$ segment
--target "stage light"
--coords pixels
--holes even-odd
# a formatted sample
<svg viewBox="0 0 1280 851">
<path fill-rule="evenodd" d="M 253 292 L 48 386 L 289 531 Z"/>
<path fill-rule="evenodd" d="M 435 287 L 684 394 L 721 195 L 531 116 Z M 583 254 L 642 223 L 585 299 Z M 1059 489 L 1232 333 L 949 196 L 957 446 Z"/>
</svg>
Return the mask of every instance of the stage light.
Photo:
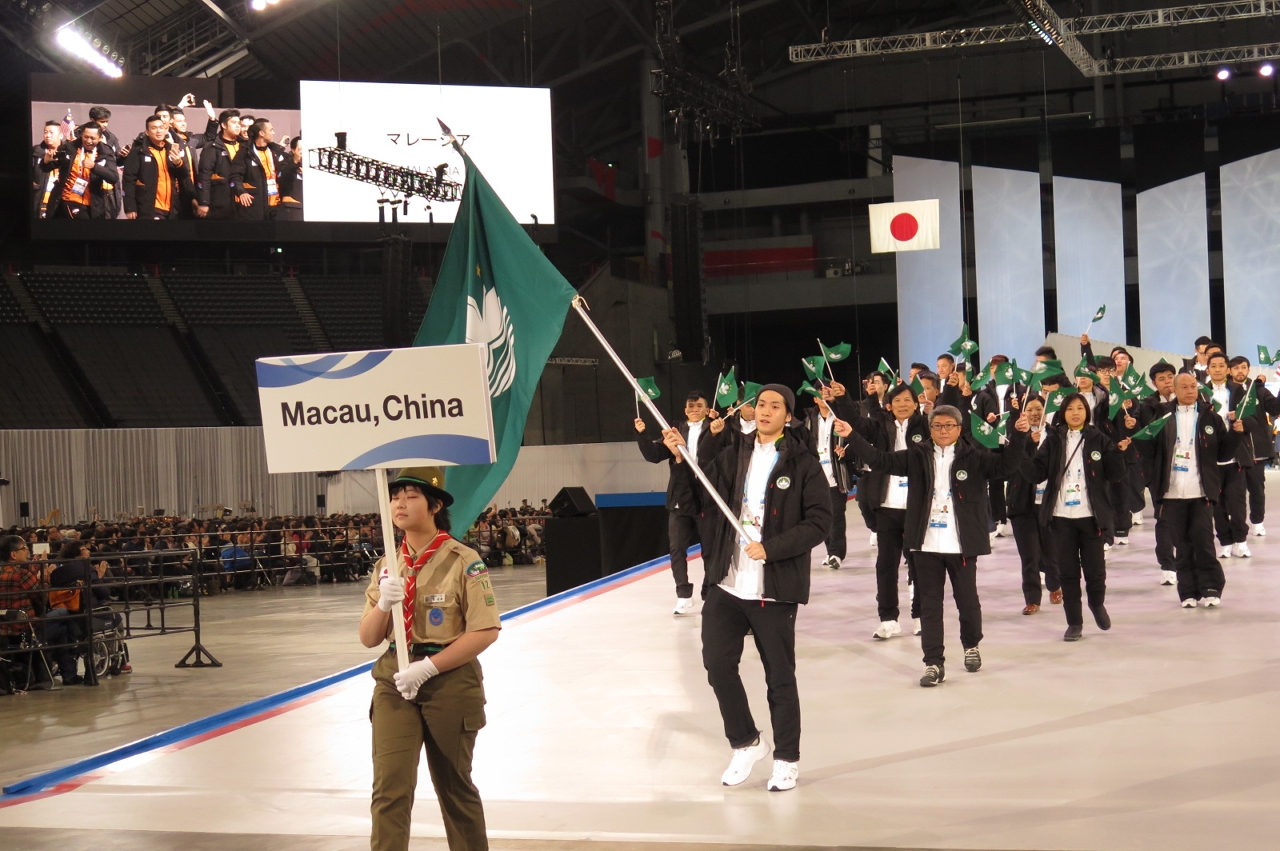
<svg viewBox="0 0 1280 851">
<path fill-rule="evenodd" d="M 267 4 L 266 0 L 251 0 L 250 4 L 250 8 L 255 11 L 263 11 L 267 8 Z"/>
<path fill-rule="evenodd" d="M 1218 80 L 1224 82 L 1230 79 L 1232 75 L 1231 70 L 1225 66 L 1218 69 L 1215 75 Z"/>
<path fill-rule="evenodd" d="M 120 67 L 122 60 L 114 64 L 110 59 L 103 55 L 86 39 L 85 35 L 65 25 L 56 32 L 55 41 L 62 49 L 96 68 L 106 76 L 118 78 L 124 75 Z M 110 51 L 109 45 L 103 50 Z M 97 38 L 97 43 L 101 45 L 101 40 Z"/>
<path fill-rule="evenodd" d="M 1259 74 L 1264 77 L 1271 77 L 1274 75 L 1275 69 L 1273 64 L 1268 62 L 1263 64 L 1259 69 Z"/>
</svg>

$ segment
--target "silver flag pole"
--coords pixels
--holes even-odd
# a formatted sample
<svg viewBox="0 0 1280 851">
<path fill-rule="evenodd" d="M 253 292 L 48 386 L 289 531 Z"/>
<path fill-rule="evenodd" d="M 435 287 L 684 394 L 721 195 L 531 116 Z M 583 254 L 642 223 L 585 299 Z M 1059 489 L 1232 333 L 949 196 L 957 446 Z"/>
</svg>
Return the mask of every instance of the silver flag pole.
<svg viewBox="0 0 1280 851">
<path fill-rule="evenodd" d="M 571 303 L 572 307 L 582 319 L 651 413 L 663 431 L 668 430 L 670 426 L 605 337 L 587 314 L 585 300 L 580 296 L 575 296 Z M 742 530 L 740 520 L 730 509 L 702 471 L 686 446 L 682 445 L 679 449 L 685 461 L 725 517 L 735 529 Z"/>
</svg>

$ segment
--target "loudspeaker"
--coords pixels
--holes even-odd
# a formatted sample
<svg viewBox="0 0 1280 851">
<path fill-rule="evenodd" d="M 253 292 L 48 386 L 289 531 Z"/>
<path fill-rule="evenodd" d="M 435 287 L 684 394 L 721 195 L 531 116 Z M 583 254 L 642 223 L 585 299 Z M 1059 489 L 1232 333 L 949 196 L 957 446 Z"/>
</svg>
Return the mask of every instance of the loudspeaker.
<svg viewBox="0 0 1280 851">
<path fill-rule="evenodd" d="M 596 507 L 583 487 L 563 487 L 551 501 L 548 505 L 554 517 L 579 517 L 592 515 L 596 513 Z"/>
<path fill-rule="evenodd" d="M 544 527 L 546 592 L 548 596 L 573 588 L 602 577 L 601 543 L 599 515 L 560 517 L 547 518 Z"/>
<path fill-rule="evenodd" d="M 316 494 L 316 510 L 322 512 L 326 510 L 326 494 Z"/>
<path fill-rule="evenodd" d="M 701 209 L 697 201 L 680 200 L 671 202 L 669 210 L 671 242 L 671 275 L 676 343 L 686 363 L 700 363 L 703 359 L 708 332 L 703 271 Z"/>
<path fill-rule="evenodd" d="M 25 518 L 30 517 L 30 507 L 29 502 L 25 501 L 19 503 L 20 517 Z"/>
<path fill-rule="evenodd" d="M 153 509 L 153 516 L 158 517 L 164 517 L 166 513 L 164 508 Z"/>
</svg>

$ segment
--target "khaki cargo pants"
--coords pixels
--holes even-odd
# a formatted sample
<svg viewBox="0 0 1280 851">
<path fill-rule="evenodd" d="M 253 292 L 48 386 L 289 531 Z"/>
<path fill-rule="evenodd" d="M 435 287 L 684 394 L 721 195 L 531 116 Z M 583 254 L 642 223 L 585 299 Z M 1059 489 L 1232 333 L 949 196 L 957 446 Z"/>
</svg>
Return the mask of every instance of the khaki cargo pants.
<svg viewBox="0 0 1280 851">
<path fill-rule="evenodd" d="M 441 810 L 450 851 L 487 851 L 488 845 L 482 801 L 471 779 L 472 756 L 478 730 L 485 725 L 482 673 L 478 660 L 432 678 L 421 688 L 414 701 L 407 701 L 396 691 L 392 678 L 397 669 L 396 653 L 389 649 L 376 663 L 372 672 L 376 682 L 370 710 L 373 748 L 373 774 L 371 851 L 405 851 L 408 847 L 420 752 L 425 747 L 427 764 Z"/>
</svg>

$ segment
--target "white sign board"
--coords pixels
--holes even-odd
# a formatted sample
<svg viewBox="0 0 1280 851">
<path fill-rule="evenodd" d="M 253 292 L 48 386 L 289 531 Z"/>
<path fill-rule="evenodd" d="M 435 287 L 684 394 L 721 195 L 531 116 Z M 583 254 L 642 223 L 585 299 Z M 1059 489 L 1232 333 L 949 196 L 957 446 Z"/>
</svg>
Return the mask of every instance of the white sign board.
<svg viewBox="0 0 1280 851">
<path fill-rule="evenodd" d="M 483 344 L 462 344 L 257 359 L 256 366 L 268 468 L 271 473 L 367 469 L 385 467 L 486 464 L 495 462 L 495 446 Z"/>
</svg>

